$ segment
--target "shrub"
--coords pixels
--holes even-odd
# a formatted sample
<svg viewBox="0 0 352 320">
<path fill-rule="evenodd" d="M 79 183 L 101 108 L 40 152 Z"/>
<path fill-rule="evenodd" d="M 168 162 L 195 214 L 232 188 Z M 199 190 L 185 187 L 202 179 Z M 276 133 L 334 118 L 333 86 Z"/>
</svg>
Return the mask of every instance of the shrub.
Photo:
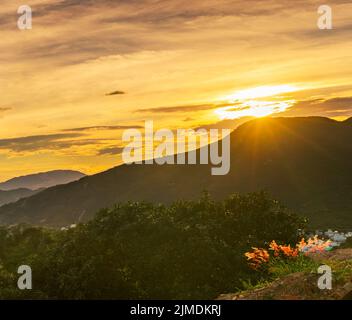
<svg viewBox="0 0 352 320">
<path fill-rule="evenodd" d="M 25 260 L 32 267 L 34 288 L 41 297 L 67 299 L 210 299 L 241 286 L 243 278 L 255 282 L 258 276 L 249 271 L 242 253 L 252 246 L 263 246 L 274 238 L 287 242 L 297 241 L 297 229 L 302 228 L 302 220 L 264 193 L 235 194 L 223 201 L 213 201 L 206 192 L 198 201 L 178 201 L 168 206 L 149 203 L 133 203 L 117 204 L 114 208 L 101 210 L 92 221 L 65 231 L 29 228 L 31 231 L 17 232 L 9 242 L 4 235 L 1 239 L 9 244 L 1 258 L 12 272 L 15 265 L 21 265 Z M 10 232 L 2 230 L 8 236 Z"/>
</svg>

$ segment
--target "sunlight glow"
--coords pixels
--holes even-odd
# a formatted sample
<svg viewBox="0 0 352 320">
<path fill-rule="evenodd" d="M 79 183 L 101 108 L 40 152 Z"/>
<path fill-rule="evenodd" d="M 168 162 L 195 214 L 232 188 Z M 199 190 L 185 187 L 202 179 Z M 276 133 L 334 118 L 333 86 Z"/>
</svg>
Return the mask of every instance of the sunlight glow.
<svg viewBox="0 0 352 320">
<path fill-rule="evenodd" d="M 238 100 L 256 99 L 258 98 L 269 97 L 280 94 L 293 92 L 299 90 L 298 88 L 292 85 L 278 85 L 276 86 L 265 86 L 257 87 L 239 91 L 231 95 L 224 98 L 226 100 L 232 102 Z"/>
<path fill-rule="evenodd" d="M 262 86 L 239 91 L 229 96 L 222 98 L 229 102 L 230 106 L 217 109 L 213 112 L 221 119 L 235 119 L 243 117 L 264 117 L 276 113 L 282 112 L 291 107 L 296 102 L 295 100 L 282 97 L 279 95 L 286 93 L 294 92 L 300 90 L 296 86 L 284 84 L 286 85 L 268 86 Z M 260 98 L 270 98 L 263 100 Z"/>
<path fill-rule="evenodd" d="M 278 102 L 272 101 L 255 101 L 251 100 L 253 101 L 248 101 L 243 103 L 239 106 L 233 106 L 222 108 L 215 110 L 215 112 L 221 120 L 228 119 L 235 119 L 243 117 L 251 116 L 256 117 L 263 117 L 267 116 L 271 114 L 282 112 L 289 108 L 294 104 L 295 100 L 291 100 Z"/>
</svg>

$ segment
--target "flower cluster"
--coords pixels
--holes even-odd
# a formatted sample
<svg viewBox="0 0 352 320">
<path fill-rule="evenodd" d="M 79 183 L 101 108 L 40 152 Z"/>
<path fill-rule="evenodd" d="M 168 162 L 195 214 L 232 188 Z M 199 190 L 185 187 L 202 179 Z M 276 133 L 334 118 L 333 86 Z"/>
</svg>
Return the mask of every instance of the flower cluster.
<svg viewBox="0 0 352 320">
<path fill-rule="evenodd" d="M 313 253 L 320 253 L 325 251 L 329 251 L 333 249 L 332 242 L 333 241 L 329 240 L 325 241 L 318 238 L 318 236 L 313 237 L 315 238 L 311 238 L 307 240 L 307 243 L 303 238 L 297 245 L 298 250 L 306 255 Z"/>
<path fill-rule="evenodd" d="M 250 267 L 255 270 L 259 270 L 263 268 L 269 261 L 270 257 L 269 251 L 273 253 L 272 254 L 274 258 L 289 259 L 298 257 L 300 253 L 306 255 L 313 253 L 320 253 L 325 251 L 329 251 L 333 248 L 331 245 L 331 240 L 323 241 L 316 236 L 313 238 L 309 238 L 306 242 L 303 238 L 293 249 L 290 245 L 281 245 L 277 244 L 275 240 L 270 243 L 268 252 L 266 249 L 253 247 L 251 252 L 245 253 Z"/>
<path fill-rule="evenodd" d="M 270 244 L 269 246 L 270 250 L 274 252 L 274 256 L 277 257 L 281 256 L 288 257 L 297 257 L 299 252 L 297 248 L 291 248 L 291 246 L 289 245 L 283 246 L 285 245 L 279 245 L 273 240 Z"/>
<path fill-rule="evenodd" d="M 259 270 L 260 268 L 263 264 L 268 262 L 270 257 L 268 251 L 264 249 L 261 249 L 253 247 L 252 250 L 253 248 L 252 252 L 248 252 L 244 254 L 247 258 L 249 262 L 248 262 L 250 267 L 255 270 Z"/>
</svg>

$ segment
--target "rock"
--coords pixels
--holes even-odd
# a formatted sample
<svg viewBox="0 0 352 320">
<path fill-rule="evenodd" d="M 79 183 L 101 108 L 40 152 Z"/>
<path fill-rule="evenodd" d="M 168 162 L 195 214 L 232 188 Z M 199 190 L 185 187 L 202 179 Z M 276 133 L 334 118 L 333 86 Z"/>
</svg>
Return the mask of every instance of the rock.
<svg viewBox="0 0 352 320">
<path fill-rule="evenodd" d="M 352 292 L 352 282 L 350 282 L 346 283 L 343 287 L 343 289 L 347 291 L 348 292 Z"/>
<path fill-rule="evenodd" d="M 343 300 L 352 300 L 352 291 L 351 291 L 345 295 L 342 299 Z"/>
</svg>

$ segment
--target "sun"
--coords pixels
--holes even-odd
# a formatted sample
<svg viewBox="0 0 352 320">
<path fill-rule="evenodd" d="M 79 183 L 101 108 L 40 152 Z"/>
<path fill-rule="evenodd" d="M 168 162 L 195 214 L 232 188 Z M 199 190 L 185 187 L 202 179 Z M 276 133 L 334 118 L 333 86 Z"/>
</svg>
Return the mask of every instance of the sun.
<svg viewBox="0 0 352 320">
<path fill-rule="evenodd" d="M 235 119 L 245 117 L 264 117 L 276 113 L 283 112 L 292 106 L 296 101 L 293 99 L 289 99 L 284 97 L 280 97 L 280 95 L 298 91 L 298 88 L 292 85 L 280 85 L 276 86 L 262 86 L 239 91 L 222 99 L 229 102 L 229 106 L 217 109 L 213 112 L 222 120 L 227 119 Z"/>
</svg>

